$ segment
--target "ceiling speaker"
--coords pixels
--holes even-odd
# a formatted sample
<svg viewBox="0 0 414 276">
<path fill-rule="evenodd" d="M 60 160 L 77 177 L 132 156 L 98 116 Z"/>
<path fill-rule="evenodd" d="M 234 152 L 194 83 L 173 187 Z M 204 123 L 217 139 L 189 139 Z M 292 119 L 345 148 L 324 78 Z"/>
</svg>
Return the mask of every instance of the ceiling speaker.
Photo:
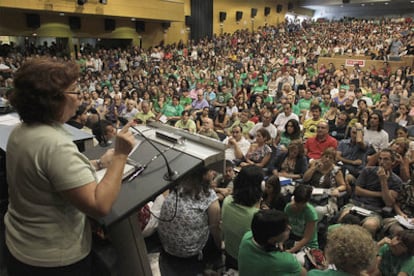
<svg viewBox="0 0 414 276">
<path fill-rule="evenodd" d="M 243 13 L 242 11 L 236 11 L 236 21 L 240 21 L 242 19 Z"/>
<path fill-rule="evenodd" d="M 283 5 L 279 4 L 278 4 L 276 8 L 277 13 L 281 13 L 283 9 Z"/>
<path fill-rule="evenodd" d="M 252 18 L 256 17 L 257 13 L 257 8 L 251 8 L 251 18 Z"/>
<path fill-rule="evenodd" d="M 105 31 L 111 31 L 115 30 L 116 26 L 115 20 L 113 19 L 104 19 L 104 25 Z"/>
<path fill-rule="evenodd" d="M 71 30 L 77 30 L 81 29 L 81 22 L 80 17 L 72 16 L 70 16 L 69 19 L 69 25 Z"/>
<path fill-rule="evenodd" d="M 219 15 L 219 20 L 220 22 L 224 22 L 226 19 L 226 12 L 220 12 Z"/>
<path fill-rule="evenodd" d="M 35 29 L 40 27 L 40 18 L 39 14 L 26 14 L 26 23 L 28 28 L 33 28 Z"/>
</svg>

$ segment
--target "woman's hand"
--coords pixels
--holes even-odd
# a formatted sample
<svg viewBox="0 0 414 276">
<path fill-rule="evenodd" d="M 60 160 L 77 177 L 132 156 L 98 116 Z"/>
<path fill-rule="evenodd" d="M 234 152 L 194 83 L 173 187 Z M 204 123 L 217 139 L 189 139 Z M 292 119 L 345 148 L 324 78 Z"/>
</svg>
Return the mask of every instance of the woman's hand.
<svg viewBox="0 0 414 276">
<path fill-rule="evenodd" d="M 107 168 L 110 164 L 112 160 L 114 153 L 114 149 L 108 149 L 100 158 L 101 165 L 103 168 Z"/>
<path fill-rule="evenodd" d="M 114 154 L 117 154 L 124 155 L 128 156 L 134 147 L 136 143 L 135 137 L 134 136 L 131 131 L 129 131 L 130 126 L 136 125 L 134 121 L 131 121 L 126 124 L 118 133 L 116 137 Z"/>
<path fill-rule="evenodd" d="M 391 239 L 387 237 L 384 238 L 377 243 L 378 246 L 381 246 L 385 244 L 389 244 L 391 243 Z"/>
<path fill-rule="evenodd" d="M 241 162 L 240 165 L 242 167 L 250 165 L 252 163 L 245 162 Z"/>
<path fill-rule="evenodd" d="M 332 189 L 330 192 L 330 195 L 336 197 L 338 197 L 340 193 L 339 190 L 335 188 L 336 189 Z"/>
</svg>

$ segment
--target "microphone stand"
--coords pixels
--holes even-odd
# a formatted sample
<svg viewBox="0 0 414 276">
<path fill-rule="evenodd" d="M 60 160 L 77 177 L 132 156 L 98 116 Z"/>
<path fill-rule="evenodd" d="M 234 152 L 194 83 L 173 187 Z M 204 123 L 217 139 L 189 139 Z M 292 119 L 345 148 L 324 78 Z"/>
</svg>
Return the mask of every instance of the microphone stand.
<svg viewBox="0 0 414 276">
<path fill-rule="evenodd" d="M 92 114 L 96 114 L 98 117 L 98 122 L 97 122 L 99 125 L 101 133 L 101 140 L 99 144 L 102 147 L 106 147 L 110 145 L 106 139 L 104 129 L 102 124 L 101 117 L 98 111 L 94 108 L 90 108 L 89 110 Z"/>
<path fill-rule="evenodd" d="M 166 166 L 167 168 L 167 172 L 164 174 L 163 179 L 167 181 L 174 181 L 178 178 L 179 174 L 177 171 L 173 171 L 170 166 L 169 163 L 164 154 L 150 139 L 143 134 L 140 130 L 133 126 L 130 127 L 135 130 L 141 136 L 155 149 L 156 149 L 163 158 Z"/>
</svg>

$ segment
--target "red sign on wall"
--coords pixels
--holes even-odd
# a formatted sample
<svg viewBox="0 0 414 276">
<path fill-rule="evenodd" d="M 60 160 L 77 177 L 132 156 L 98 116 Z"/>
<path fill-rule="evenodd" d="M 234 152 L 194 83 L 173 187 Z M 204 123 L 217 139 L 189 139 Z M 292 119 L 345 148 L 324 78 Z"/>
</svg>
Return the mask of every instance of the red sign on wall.
<svg viewBox="0 0 414 276">
<path fill-rule="evenodd" d="M 360 67 L 364 67 L 365 65 L 365 60 L 348 59 L 346 59 L 346 60 L 345 65 L 348 66 L 355 66 L 353 65 L 358 64 L 359 66 Z"/>
</svg>

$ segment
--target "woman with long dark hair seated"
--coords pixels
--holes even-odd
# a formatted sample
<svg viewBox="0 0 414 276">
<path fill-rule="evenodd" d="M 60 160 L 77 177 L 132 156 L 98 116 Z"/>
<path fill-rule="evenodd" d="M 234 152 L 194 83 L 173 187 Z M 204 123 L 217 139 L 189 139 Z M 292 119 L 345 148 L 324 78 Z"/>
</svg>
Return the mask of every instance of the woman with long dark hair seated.
<svg viewBox="0 0 414 276">
<path fill-rule="evenodd" d="M 273 175 L 268 178 L 265 183 L 265 189 L 264 187 L 263 197 L 260 203 L 260 208 L 263 209 L 276 209 L 282 211 L 283 211 L 287 203 L 287 201 L 284 197 L 281 192 L 281 187 L 280 182 L 278 177 Z"/>
<path fill-rule="evenodd" d="M 294 119 L 289 119 L 285 126 L 285 131 L 281 134 L 280 135 L 280 140 L 279 144 L 282 150 L 286 150 L 292 141 L 301 139 L 301 132 L 300 128 L 299 123 L 298 121 Z"/>
</svg>

